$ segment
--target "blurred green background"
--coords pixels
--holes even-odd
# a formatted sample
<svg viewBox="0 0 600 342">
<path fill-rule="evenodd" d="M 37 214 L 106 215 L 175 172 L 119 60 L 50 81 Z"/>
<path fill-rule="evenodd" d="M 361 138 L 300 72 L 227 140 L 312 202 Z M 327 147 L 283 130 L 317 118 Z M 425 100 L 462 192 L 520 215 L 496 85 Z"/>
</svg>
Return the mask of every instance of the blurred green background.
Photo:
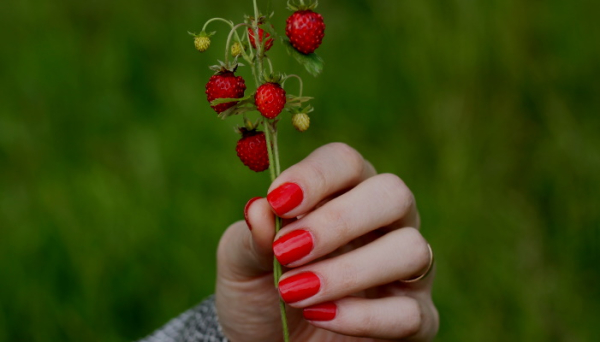
<svg viewBox="0 0 600 342">
<path fill-rule="evenodd" d="M 270 54 L 277 70 L 303 75 L 305 94 L 315 96 L 311 130 L 301 135 L 284 119 L 281 125 L 282 166 L 290 166 L 324 143 L 342 141 L 354 146 L 381 171 L 399 174 L 416 194 L 423 221 L 422 231 L 435 250 L 439 270 L 433 295 L 441 314 L 439 341 L 593 341 L 600 332 L 600 194 L 600 51 L 597 1 L 444 0 L 433 1 L 322 0 L 319 9 L 328 24 L 324 41 L 318 52 L 326 61 L 325 72 L 316 79 L 308 75 L 277 44 Z M 242 208 L 250 197 L 266 194 L 268 175 L 249 172 L 234 155 L 236 118 L 221 123 L 205 101 L 204 86 L 212 73 L 207 67 L 222 58 L 227 29 L 221 22 L 210 26 L 218 32 L 208 53 L 198 54 L 187 31 L 198 32 L 207 19 L 218 16 L 240 21 L 253 10 L 251 1 L 62 1 L 8 0 L 0 9 L 0 336 L 0 341 L 125 341 L 138 339 L 214 292 L 215 250 L 220 234 L 231 223 L 242 218 Z M 276 16 L 273 21 L 280 34 L 284 34 L 285 1 L 274 1 Z M 247 68 L 241 68 L 250 90 L 255 89 Z"/>
</svg>

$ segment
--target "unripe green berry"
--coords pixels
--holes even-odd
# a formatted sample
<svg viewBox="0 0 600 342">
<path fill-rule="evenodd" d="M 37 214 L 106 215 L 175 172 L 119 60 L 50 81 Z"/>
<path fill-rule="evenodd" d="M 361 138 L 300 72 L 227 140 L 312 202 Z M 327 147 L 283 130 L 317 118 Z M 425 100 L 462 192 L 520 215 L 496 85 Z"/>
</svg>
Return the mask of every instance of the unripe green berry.
<svg viewBox="0 0 600 342">
<path fill-rule="evenodd" d="M 242 45 L 238 42 L 234 42 L 231 47 L 231 53 L 233 57 L 239 57 L 242 53 L 243 49 Z"/>
<path fill-rule="evenodd" d="M 201 34 L 201 35 L 196 36 L 194 40 L 195 47 L 199 52 L 203 52 L 207 50 L 209 48 L 211 41 L 209 37 Z"/>
<path fill-rule="evenodd" d="M 297 113 L 292 116 L 292 123 L 293 125 L 298 131 L 303 132 L 307 130 L 309 128 L 310 124 L 310 118 L 307 114 L 303 113 Z"/>
</svg>

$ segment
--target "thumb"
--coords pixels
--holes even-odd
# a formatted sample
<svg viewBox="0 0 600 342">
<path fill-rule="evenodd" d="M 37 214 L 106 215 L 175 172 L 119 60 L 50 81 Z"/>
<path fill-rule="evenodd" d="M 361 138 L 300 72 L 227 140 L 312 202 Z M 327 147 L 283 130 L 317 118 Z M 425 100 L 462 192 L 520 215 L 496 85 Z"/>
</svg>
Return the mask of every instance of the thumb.
<svg viewBox="0 0 600 342">
<path fill-rule="evenodd" d="M 217 255 L 217 262 L 218 272 L 221 277 L 235 281 L 243 281 L 272 272 L 273 268 L 273 257 L 272 244 L 275 234 L 275 218 L 270 206 L 265 198 L 253 198 L 247 203 L 244 211 L 246 222 L 240 220 L 227 228 L 220 240 Z"/>
</svg>

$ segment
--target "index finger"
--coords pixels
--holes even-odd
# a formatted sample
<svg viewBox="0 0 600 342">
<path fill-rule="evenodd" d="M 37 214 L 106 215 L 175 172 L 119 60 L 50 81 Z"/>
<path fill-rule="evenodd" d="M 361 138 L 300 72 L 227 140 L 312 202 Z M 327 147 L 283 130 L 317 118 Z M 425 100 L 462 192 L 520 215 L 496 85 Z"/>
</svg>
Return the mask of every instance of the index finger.
<svg viewBox="0 0 600 342">
<path fill-rule="evenodd" d="M 293 218 L 308 212 L 316 206 L 319 202 L 336 193 L 352 187 L 377 173 L 371 164 L 363 158 L 361 154 L 349 146 L 343 143 L 332 143 L 321 147 L 316 150 L 303 160 L 284 171 L 270 186 L 267 199 L 272 208 L 277 215 L 284 218 Z"/>
</svg>

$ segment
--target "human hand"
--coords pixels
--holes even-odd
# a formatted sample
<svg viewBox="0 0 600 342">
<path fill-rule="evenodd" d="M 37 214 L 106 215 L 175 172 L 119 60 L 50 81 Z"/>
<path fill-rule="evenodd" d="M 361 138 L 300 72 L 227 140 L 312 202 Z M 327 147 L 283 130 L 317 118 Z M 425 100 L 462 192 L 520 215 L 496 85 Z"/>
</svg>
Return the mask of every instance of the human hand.
<svg viewBox="0 0 600 342">
<path fill-rule="evenodd" d="M 413 195 L 401 179 L 391 174 L 377 174 L 372 165 L 353 149 L 345 144 L 333 143 L 319 148 L 302 161 L 286 170 L 271 184 L 267 198 L 253 199 L 245 207 L 246 222 L 240 221 L 229 227 L 221 238 L 217 255 L 216 309 L 223 331 L 231 342 L 282 341 L 279 307 L 279 296 L 286 301 L 291 341 L 325 341 L 338 342 L 392 340 L 431 341 L 437 332 L 439 322 L 437 310 L 431 299 L 431 291 L 435 270 L 431 270 L 433 257 L 430 247 L 419 232 L 420 221 Z M 274 250 L 279 261 L 285 266 L 278 290 L 274 287 L 272 274 Z M 287 223 L 275 237 L 274 212 Z M 402 282 L 430 272 L 416 282 Z"/>
</svg>

